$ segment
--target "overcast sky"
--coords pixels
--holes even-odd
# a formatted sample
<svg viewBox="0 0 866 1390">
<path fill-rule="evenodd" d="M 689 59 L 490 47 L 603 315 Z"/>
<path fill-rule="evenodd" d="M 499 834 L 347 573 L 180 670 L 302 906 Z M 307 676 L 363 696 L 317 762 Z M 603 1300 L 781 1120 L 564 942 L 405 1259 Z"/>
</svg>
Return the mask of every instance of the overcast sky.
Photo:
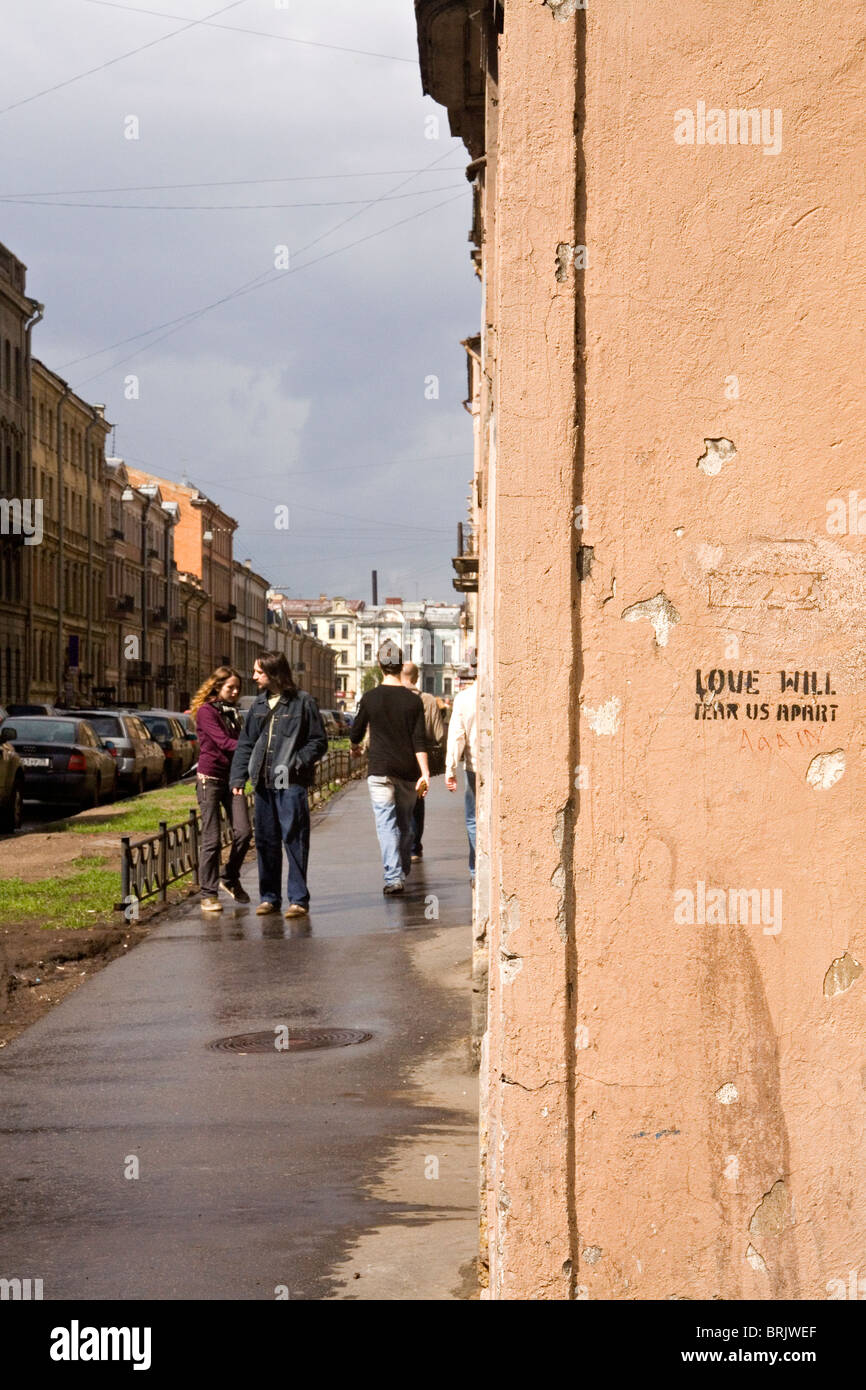
<svg viewBox="0 0 866 1390">
<path fill-rule="evenodd" d="M 379 569 L 381 594 L 452 600 L 450 556 L 472 473 L 471 422 L 460 404 L 466 393 L 466 363 L 459 340 L 478 330 L 479 289 L 469 261 L 470 193 L 463 145 L 449 136 L 445 112 L 421 95 L 412 0 L 243 0 L 228 6 L 207 0 L 0 0 L 4 76 L 0 106 L 0 238 L 28 267 L 28 294 L 45 304 L 45 319 L 34 332 L 34 353 L 90 402 L 103 402 L 116 431 L 113 451 L 137 466 L 198 485 L 239 521 L 234 554 L 298 597 L 325 592 L 370 600 L 370 569 Z M 172 322 L 251 284 L 253 289 L 178 325 Z M 275 506 L 290 507 L 290 531 L 274 529 Z M 289 270 L 275 268 L 275 247 L 289 247 Z M 425 398 L 425 379 L 438 376 L 439 399 Z M 431 139 L 430 115 L 439 116 L 439 138 Z"/>
</svg>

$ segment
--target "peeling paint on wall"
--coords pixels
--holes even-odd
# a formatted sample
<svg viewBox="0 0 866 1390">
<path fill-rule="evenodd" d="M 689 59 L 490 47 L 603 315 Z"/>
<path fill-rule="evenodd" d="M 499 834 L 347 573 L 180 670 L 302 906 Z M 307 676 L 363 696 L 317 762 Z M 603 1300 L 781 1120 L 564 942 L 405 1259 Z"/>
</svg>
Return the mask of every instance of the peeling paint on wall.
<svg viewBox="0 0 866 1390">
<path fill-rule="evenodd" d="M 667 645 L 671 629 L 676 624 L 680 622 L 680 615 L 665 594 L 660 592 L 652 598 L 634 604 L 626 608 L 621 616 L 624 621 L 633 622 L 647 619 L 653 627 L 656 645 L 661 647 Z"/>
<path fill-rule="evenodd" d="M 842 956 L 834 960 L 825 975 L 823 985 L 824 995 L 828 997 L 846 991 L 863 972 L 864 966 L 846 951 Z"/>
<path fill-rule="evenodd" d="M 724 1083 L 715 1094 L 715 1098 L 720 1104 L 727 1105 L 735 1103 L 739 1100 L 739 1093 L 737 1087 L 731 1083 Z"/>
<path fill-rule="evenodd" d="M 767 1267 L 763 1258 L 750 1242 L 746 1252 L 746 1258 L 751 1267 L 755 1270 L 759 1272 L 767 1273 Z"/>
<path fill-rule="evenodd" d="M 581 1254 L 582 1259 L 588 1264 L 593 1265 L 599 1261 L 603 1256 L 603 1252 L 600 1247 L 592 1246 L 584 1249 Z"/>
<path fill-rule="evenodd" d="M 508 954 L 500 950 L 500 978 L 503 984 L 510 984 L 523 967 L 523 961 L 522 957 Z"/>
<path fill-rule="evenodd" d="M 543 0 L 544 5 L 552 11 L 554 18 L 560 21 L 564 21 L 570 18 L 578 11 L 586 8 L 586 0 Z"/>
<path fill-rule="evenodd" d="M 735 457 L 737 451 L 731 440 L 723 438 L 715 439 L 705 438 L 705 453 L 698 459 L 697 464 L 698 469 L 708 476 L 715 476 L 720 473 L 724 464 Z"/>
<path fill-rule="evenodd" d="M 593 732 L 599 735 L 609 736 L 615 734 L 619 726 L 621 709 L 621 703 L 618 697 L 614 696 L 594 710 L 586 706 L 584 711 L 589 725 Z"/>
<path fill-rule="evenodd" d="M 556 251 L 555 274 L 556 281 L 560 283 L 567 281 L 569 268 L 573 261 L 576 248 L 574 244 L 560 241 L 557 245 Z"/>
<path fill-rule="evenodd" d="M 783 1179 L 779 1179 L 764 1196 L 755 1211 L 749 1224 L 749 1233 L 755 1237 L 767 1236 L 780 1236 L 793 1221 L 788 1191 Z"/>
<path fill-rule="evenodd" d="M 806 774 L 806 780 L 809 785 L 817 790 L 827 789 L 835 784 L 844 774 L 846 762 L 844 751 L 839 749 L 816 755 L 809 764 Z"/>
</svg>

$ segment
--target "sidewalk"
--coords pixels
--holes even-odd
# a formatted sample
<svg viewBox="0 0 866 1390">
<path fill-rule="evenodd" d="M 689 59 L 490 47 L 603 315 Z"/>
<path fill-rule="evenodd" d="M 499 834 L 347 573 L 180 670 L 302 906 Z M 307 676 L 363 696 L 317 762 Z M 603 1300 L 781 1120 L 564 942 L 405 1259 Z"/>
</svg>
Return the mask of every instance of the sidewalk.
<svg viewBox="0 0 866 1390">
<path fill-rule="evenodd" d="M 380 859 L 365 782 L 354 784 L 319 813 L 312 835 L 310 919 L 256 918 L 257 882 L 253 858 L 243 877 L 253 904 L 205 918 L 193 902 L 171 913 L 137 950 L 112 964 L 0 1053 L 0 1095 L 5 1119 L 0 1144 L 0 1276 L 43 1278 L 45 1298 L 273 1299 L 279 1285 L 293 1298 L 447 1298 L 467 1296 L 477 1246 L 475 1076 L 469 1071 L 471 908 L 461 798 L 448 794 L 440 777 L 429 795 L 424 865 L 413 868 L 405 898 L 383 898 Z M 208 1046 L 218 1039 L 282 1025 L 360 1029 L 374 1035 L 368 1043 L 325 1050 L 240 1055 Z"/>
</svg>

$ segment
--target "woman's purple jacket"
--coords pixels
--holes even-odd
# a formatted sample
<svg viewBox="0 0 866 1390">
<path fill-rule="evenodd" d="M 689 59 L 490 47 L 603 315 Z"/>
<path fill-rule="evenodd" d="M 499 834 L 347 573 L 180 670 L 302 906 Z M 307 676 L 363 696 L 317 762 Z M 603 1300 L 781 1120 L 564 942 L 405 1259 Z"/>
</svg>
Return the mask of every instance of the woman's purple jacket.
<svg viewBox="0 0 866 1390">
<path fill-rule="evenodd" d="M 216 778 L 227 782 L 233 754 L 237 746 L 238 739 L 230 734 L 219 713 L 213 704 L 206 702 L 197 709 L 195 722 L 200 745 L 197 773 Z"/>
</svg>

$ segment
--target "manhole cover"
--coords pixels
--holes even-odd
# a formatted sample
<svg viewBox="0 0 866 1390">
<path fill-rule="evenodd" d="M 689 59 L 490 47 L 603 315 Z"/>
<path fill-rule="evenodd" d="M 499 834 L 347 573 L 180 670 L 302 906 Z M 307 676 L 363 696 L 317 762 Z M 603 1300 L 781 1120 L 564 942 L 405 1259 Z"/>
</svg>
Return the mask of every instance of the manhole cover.
<svg viewBox="0 0 866 1390">
<path fill-rule="evenodd" d="M 238 1053 L 261 1053 L 294 1051 L 342 1047 L 365 1042 L 371 1038 L 372 1034 L 358 1030 L 338 1028 L 276 1028 L 269 1031 L 252 1032 L 218 1039 L 210 1044 L 210 1049 Z"/>
</svg>

